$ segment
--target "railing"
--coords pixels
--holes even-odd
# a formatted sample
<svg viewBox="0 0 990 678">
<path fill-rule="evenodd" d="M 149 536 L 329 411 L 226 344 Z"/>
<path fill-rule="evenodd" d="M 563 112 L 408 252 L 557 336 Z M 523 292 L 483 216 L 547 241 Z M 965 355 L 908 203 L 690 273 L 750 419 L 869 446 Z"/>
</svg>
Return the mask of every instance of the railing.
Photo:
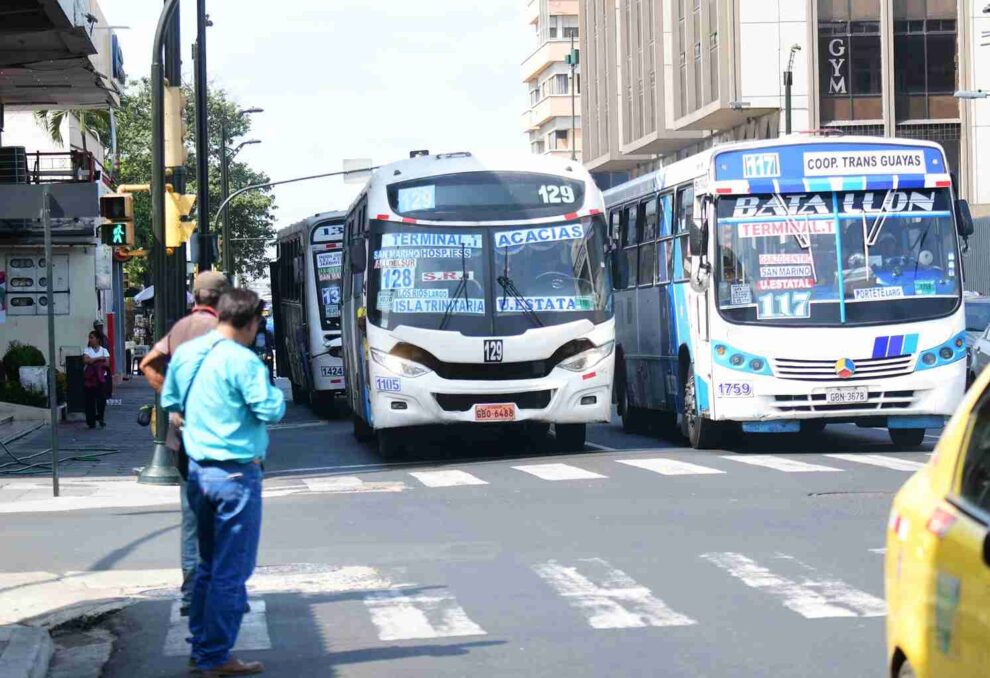
<svg viewBox="0 0 990 678">
<path fill-rule="evenodd" d="M 30 172 L 29 183 L 39 184 L 46 183 L 90 183 L 101 179 L 105 173 L 104 169 L 92 153 L 87 151 L 72 150 L 67 152 L 42 152 L 38 151 L 27 154 L 29 159 L 33 159 Z"/>
</svg>

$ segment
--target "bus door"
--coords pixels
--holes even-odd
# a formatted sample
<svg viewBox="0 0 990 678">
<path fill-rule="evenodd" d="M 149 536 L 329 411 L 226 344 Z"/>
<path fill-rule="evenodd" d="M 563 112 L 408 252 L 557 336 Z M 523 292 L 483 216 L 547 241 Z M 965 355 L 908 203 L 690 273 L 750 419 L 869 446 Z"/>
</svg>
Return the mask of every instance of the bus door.
<svg viewBox="0 0 990 678">
<path fill-rule="evenodd" d="M 631 404 L 638 407 L 642 406 L 642 400 L 637 391 L 637 375 L 639 347 L 637 313 L 638 260 L 637 203 L 618 208 L 619 228 L 619 239 L 618 248 L 615 253 L 615 313 L 616 335 L 621 343 L 625 380 Z"/>
<path fill-rule="evenodd" d="M 278 257 L 276 260 L 269 263 L 270 284 L 272 303 L 271 311 L 274 325 L 276 374 L 281 377 L 287 376 L 285 365 L 286 361 L 285 342 L 283 333 L 284 329 L 281 310 L 282 299 L 279 285 L 280 267 L 281 261 Z"/>
<path fill-rule="evenodd" d="M 638 226 L 638 255 L 636 303 L 637 311 L 637 331 L 639 343 L 639 356 L 635 384 L 636 401 L 651 409 L 663 408 L 663 375 L 661 359 L 662 351 L 659 331 L 660 311 L 658 288 L 656 281 L 656 255 L 659 213 L 657 196 L 652 196 L 639 204 L 637 220 Z"/>
<path fill-rule="evenodd" d="M 344 250 L 343 277 L 342 339 L 344 349 L 346 382 L 349 404 L 355 414 L 367 418 L 369 414 L 366 407 L 367 377 L 362 357 L 366 348 L 365 331 L 361 328 L 363 324 L 364 282 L 365 271 L 355 272 L 352 267 L 352 248 L 366 248 L 367 240 L 357 232 L 358 217 L 353 212 L 346 225 L 346 233 Z M 371 264 L 368 260 L 370 254 L 365 250 L 365 268 Z"/>
<path fill-rule="evenodd" d="M 661 372 L 659 378 L 663 391 L 663 409 L 674 411 L 677 406 L 676 400 L 678 367 L 677 363 L 678 347 L 678 338 L 675 313 L 674 259 L 676 246 L 674 228 L 673 193 L 668 193 L 659 197 L 660 212 L 658 221 L 657 266 L 658 315 L 658 324 L 654 329 L 659 343 L 660 367 Z"/>
</svg>

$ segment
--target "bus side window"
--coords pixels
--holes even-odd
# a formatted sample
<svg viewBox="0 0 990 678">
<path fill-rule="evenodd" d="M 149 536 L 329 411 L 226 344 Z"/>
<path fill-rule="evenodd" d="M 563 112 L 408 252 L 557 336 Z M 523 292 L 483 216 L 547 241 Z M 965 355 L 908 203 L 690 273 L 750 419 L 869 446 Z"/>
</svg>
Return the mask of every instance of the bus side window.
<svg viewBox="0 0 990 678">
<path fill-rule="evenodd" d="M 653 285 L 655 281 L 656 255 L 657 222 L 658 214 L 656 196 L 640 204 L 641 218 L 640 222 L 639 253 L 639 286 Z"/>
<path fill-rule="evenodd" d="M 674 241 L 671 232 L 670 195 L 658 197 L 658 231 L 660 238 L 657 247 L 657 284 L 665 284 L 670 282 L 672 277 L 672 268 Z"/>
<path fill-rule="evenodd" d="M 624 286 L 622 274 L 622 260 L 620 218 L 620 210 L 614 208 L 609 214 L 609 236 L 613 241 L 612 245 L 613 249 L 611 254 L 612 260 L 612 267 L 613 289 L 622 289 Z"/>
<path fill-rule="evenodd" d="M 624 234 L 623 238 L 624 252 L 626 261 L 627 275 L 625 288 L 633 288 L 638 285 L 637 268 L 638 250 L 637 252 L 638 239 L 638 229 L 637 225 L 638 205 L 631 205 L 623 209 L 623 216 L 625 223 L 623 230 Z"/>
<path fill-rule="evenodd" d="M 681 277 L 686 279 L 690 268 L 688 246 L 688 235 L 691 222 L 693 218 L 694 204 L 694 185 L 689 185 L 677 191 L 677 200 L 676 215 L 677 219 L 676 230 L 677 237 L 680 242 L 682 267 Z"/>
</svg>

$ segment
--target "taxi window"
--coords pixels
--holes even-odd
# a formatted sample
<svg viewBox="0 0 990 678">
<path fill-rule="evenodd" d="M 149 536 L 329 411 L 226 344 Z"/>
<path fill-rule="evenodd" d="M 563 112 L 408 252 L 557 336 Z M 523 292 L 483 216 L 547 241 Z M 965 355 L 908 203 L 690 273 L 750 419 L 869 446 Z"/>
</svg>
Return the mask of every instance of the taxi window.
<svg viewBox="0 0 990 678">
<path fill-rule="evenodd" d="M 976 418 L 970 438 L 963 469 L 963 473 L 960 493 L 962 498 L 976 507 L 986 511 L 990 512 L 990 396 L 985 395 L 976 413 Z"/>
</svg>

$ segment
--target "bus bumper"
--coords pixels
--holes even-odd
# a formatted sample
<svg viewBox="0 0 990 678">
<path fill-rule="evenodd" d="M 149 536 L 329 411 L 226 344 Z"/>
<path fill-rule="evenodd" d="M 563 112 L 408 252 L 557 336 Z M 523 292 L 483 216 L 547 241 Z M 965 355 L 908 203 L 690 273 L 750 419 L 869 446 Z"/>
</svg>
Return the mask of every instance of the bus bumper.
<svg viewBox="0 0 990 678">
<path fill-rule="evenodd" d="M 615 356 L 610 356 L 589 370 L 579 374 L 558 368 L 542 379 L 502 381 L 445 380 L 432 372 L 415 378 L 399 377 L 377 370 L 371 376 L 373 408 L 375 415 L 373 426 L 377 429 L 439 424 L 479 423 L 475 413 L 475 404 L 493 404 L 516 402 L 514 422 L 536 422 L 560 424 L 606 422 L 611 420 L 611 390 Z"/>
<path fill-rule="evenodd" d="M 961 361 L 942 367 L 879 380 L 813 382 L 780 379 L 768 376 L 745 374 L 714 366 L 709 417 L 717 421 L 758 422 L 779 422 L 808 419 L 861 422 L 876 426 L 886 426 L 889 418 L 892 427 L 898 427 L 901 421 L 946 418 L 952 415 L 964 395 L 966 386 L 965 361 Z M 825 399 L 828 388 L 866 387 L 868 394 L 867 402 L 830 404 Z M 750 397 L 722 397 L 719 392 L 728 390 L 719 384 L 733 384 L 747 382 L 753 391 Z M 731 389 L 738 392 L 745 389 Z"/>
</svg>

